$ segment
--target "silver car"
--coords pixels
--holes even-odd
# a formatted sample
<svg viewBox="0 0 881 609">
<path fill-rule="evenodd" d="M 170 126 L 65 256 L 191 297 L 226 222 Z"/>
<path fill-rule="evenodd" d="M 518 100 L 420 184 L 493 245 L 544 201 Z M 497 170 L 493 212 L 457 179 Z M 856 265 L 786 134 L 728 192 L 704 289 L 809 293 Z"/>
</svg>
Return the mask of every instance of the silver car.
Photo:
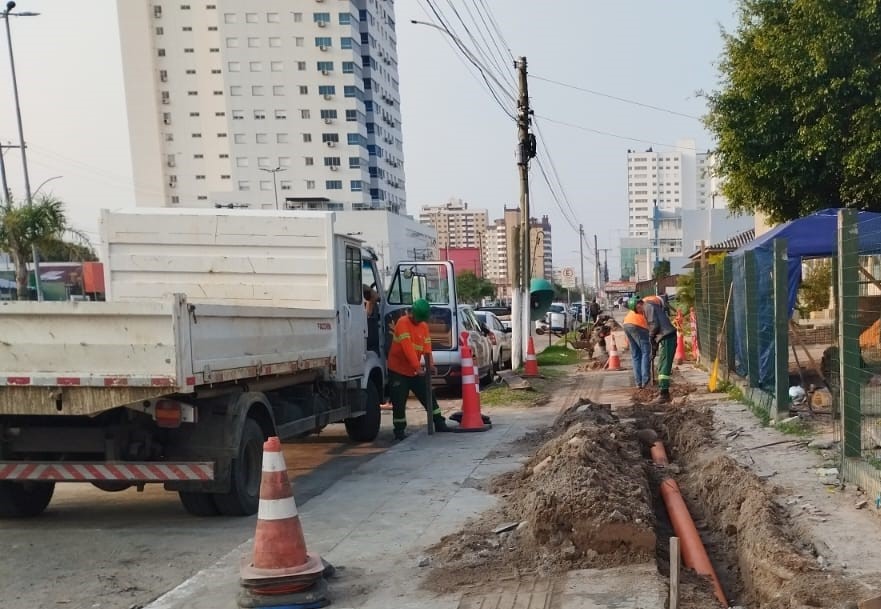
<svg viewBox="0 0 881 609">
<path fill-rule="evenodd" d="M 510 325 L 505 326 L 499 318 L 491 312 L 487 311 L 476 311 L 475 314 L 480 322 L 486 329 L 486 334 L 491 344 L 493 356 L 494 368 L 499 370 L 511 367 L 512 353 L 512 342 L 511 329 Z"/>
</svg>

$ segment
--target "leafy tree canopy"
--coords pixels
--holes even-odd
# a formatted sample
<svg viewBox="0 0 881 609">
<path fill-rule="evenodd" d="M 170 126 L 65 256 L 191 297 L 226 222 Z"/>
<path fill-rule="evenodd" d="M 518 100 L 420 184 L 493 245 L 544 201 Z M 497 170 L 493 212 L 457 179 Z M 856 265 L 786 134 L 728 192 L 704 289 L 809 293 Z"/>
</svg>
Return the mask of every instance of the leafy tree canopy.
<svg viewBox="0 0 881 609">
<path fill-rule="evenodd" d="M 827 207 L 847 207 L 881 211 L 881 12 L 881 5 L 875 0 L 739 0 L 739 23 L 734 33 L 724 33 L 725 46 L 719 66 L 721 88 L 710 95 L 706 123 L 717 139 L 718 174 L 726 178 L 721 189 L 735 212 L 764 212 L 774 222 L 797 218 Z"/>
<path fill-rule="evenodd" d="M 456 278 L 456 288 L 459 301 L 466 303 L 477 303 L 483 298 L 490 298 L 495 296 L 495 286 L 488 280 L 484 278 L 478 278 L 473 271 L 465 270 L 458 274 Z"/>
</svg>

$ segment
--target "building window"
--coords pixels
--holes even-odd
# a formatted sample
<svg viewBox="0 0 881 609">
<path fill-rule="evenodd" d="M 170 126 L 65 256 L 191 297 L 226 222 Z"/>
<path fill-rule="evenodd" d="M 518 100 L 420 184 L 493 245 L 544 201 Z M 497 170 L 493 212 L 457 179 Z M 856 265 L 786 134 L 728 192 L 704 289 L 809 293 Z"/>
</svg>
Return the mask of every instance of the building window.
<svg viewBox="0 0 881 609">
<path fill-rule="evenodd" d="M 303 132 L 302 137 L 304 143 L 309 143 L 312 141 L 312 137 L 310 133 L 304 133 Z"/>
<path fill-rule="evenodd" d="M 248 181 L 238 181 L 237 187 L 239 191 L 249 191 L 250 189 L 250 185 Z"/>
<path fill-rule="evenodd" d="M 267 157 L 258 157 L 257 162 L 257 166 L 260 168 L 269 168 L 269 158 Z"/>
<path fill-rule="evenodd" d="M 307 95 L 308 93 L 308 86 L 304 85 L 300 85 L 299 88 L 299 93 L 302 95 Z"/>
<path fill-rule="evenodd" d="M 363 99 L 363 92 L 355 86 L 344 86 L 344 93 L 345 97 L 349 98 L 353 97 L 359 99 Z"/>
<path fill-rule="evenodd" d="M 218 27 L 216 26 L 208 26 L 208 30 L 209 32 L 218 31 Z"/>
<path fill-rule="evenodd" d="M 280 17 L 279 13 L 271 12 L 266 15 L 268 24 L 269 23 L 280 23 Z"/>
<path fill-rule="evenodd" d="M 342 180 L 327 180 L 325 186 L 327 190 L 342 190 Z"/>
<path fill-rule="evenodd" d="M 291 190 L 291 184 L 290 180 L 281 180 L 280 183 L 280 189 L 283 190 Z"/>
<path fill-rule="evenodd" d="M 182 29 L 182 31 L 186 32 L 190 32 L 192 31 L 192 27 L 188 26 L 184 26 Z"/>
<path fill-rule="evenodd" d="M 196 175 L 195 178 L 197 180 L 205 180 L 205 175 Z"/>
<path fill-rule="evenodd" d="M 239 47 L 239 39 L 234 37 L 230 37 L 226 38 L 226 47 L 229 48 L 235 48 Z"/>
<path fill-rule="evenodd" d="M 294 12 L 293 15 L 293 22 L 298 23 L 302 22 L 302 17 L 303 17 L 302 13 L 298 12 Z"/>
<path fill-rule="evenodd" d="M 349 122 L 353 122 L 358 120 L 358 115 L 357 110 L 346 110 L 346 121 Z"/>
<path fill-rule="evenodd" d="M 308 109 L 302 109 L 301 108 L 300 113 L 302 119 L 310 119 L 311 115 L 310 110 Z"/>
<path fill-rule="evenodd" d="M 190 5 L 181 5 L 181 10 L 190 10 Z"/>
<path fill-rule="evenodd" d="M 264 87 L 261 85 L 253 85 L 251 88 L 251 92 L 252 96 L 263 96 L 264 94 Z"/>
<path fill-rule="evenodd" d="M 219 138 L 225 138 L 227 137 L 227 133 L 218 133 L 217 136 Z"/>
<path fill-rule="evenodd" d="M 276 96 L 282 96 L 285 94 L 283 85 L 275 85 L 272 87 L 273 95 Z"/>
<path fill-rule="evenodd" d="M 162 10 L 161 6 L 154 6 L 153 9 L 154 14 L 154 18 L 161 18 L 162 14 Z"/>
<path fill-rule="evenodd" d="M 242 94 L 242 87 L 240 86 L 231 86 L 230 89 L 230 95 L 233 96 L 241 96 Z"/>
<path fill-rule="evenodd" d="M 332 46 L 332 39 L 329 37 L 315 37 L 315 46 L 321 48 L 328 48 Z"/>
<path fill-rule="evenodd" d="M 237 157 L 236 160 L 236 166 L 238 167 L 245 168 L 249 166 L 249 161 L 248 157 Z"/>
<path fill-rule="evenodd" d="M 339 167 L 341 164 L 339 157 L 324 157 L 323 161 L 325 167 Z"/>
<path fill-rule="evenodd" d="M 194 51 L 194 49 L 192 48 L 185 48 L 183 49 L 184 53 L 193 53 Z"/>
<path fill-rule="evenodd" d="M 257 144 L 265 144 L 268 142 L 268 138 L 267 134 L 263 133 L 257 133 L 255 139 Z"/>
<path fill-rule="evenodd" d="M 240 133 L 236 133 L 235 135 L 234 133 L 234 143 L 239 144 L 244 144 L 246 141 L 245 137 L 246 138 L 245 134 Z"/>
<path fill-rule="evenodd" d="M 231 72 L 239 72 L 241 68 L 241 66 L 240 62 L 228 62 L 228 71 Z"/>
<path fill-rule="evenodd" d="M 333 61 L 318 61 L 317 64 L 317 68 L 320 72 L 325 73 L 329 73 L 334 70 Z"/>
<path fill-rule="evenodd" d="M 304 157 L 304 160 L 305 166 L 313 166 L 314 164 L 314 158 L 312 157 Z"/>
<path fill-rule="evenodd" d="M 274 61 L 270 62 L 270 68 L 272 72 L 279 72 L 283 71 L 283 62 L 279 61 Z"/>
<path fill-rule="evenodd" d="M 236 109 L 232 110 L 232 119 L 235 120 L 243 120 L 244 118 L 244 111 L 242 110 L 234 110 Z"/>
<path fill-rule="evenodd" d="M 252 72 L 261 72 L 263 71 L 263 67 L 262 62 L 256 61 L 251 61 L 253 62 L 249 62 L 249 70 Z"/>
<path fill-rule="evenodd" d="M 318 91 L 319 95 L 328 96 L 333 96 L 335 93 L 335 85 L 322 85 L 318 87 Z"/>
<path fill-rule="evenodd" d="M 260 46 L 260 38 L 256 37 L 249 37 L 248 40 L 248 47 L 251 48 L 259 48 Z"/>
<path fill-rule="evenodd" d="M 305 71 L 306 69 L 307 63 L 304 61 L 298 61 L 297 63 L 297 67 L 298 71 Z"/>
<path fill-rule="evenodd" d="M 164 28 L 162 27 L 156 27 L 155 30 L 155 34 L 158 35 L 163 35 L 164 33 Z"/>
<path fill-rule="evenodd" d="M 341 48 L 344 49 L 352 49 L 354 45 L 354 40 L 350 37 L 345 37 L 341 38 Z"/>
<path fill-rule="evenodd" d="M 257 13 L 246 13 L 245 16 L 246 23 L 250 23 L 255 24 L 258 22 L 258 17 Z"/>
<path fill-rule="evenodd" d="M 337 110 L 333 109 L 321 109 L 320 114 L 322 119 L 329 120 L 336 119 L 338 116 Z"/>
<path fill-rule="evenodd" d="M 165 57 L 165 49 L 161 48 L 159 49 L 157 49 L 157 55 L 160 57 Z"/>
<path fill-rule="evenodd" d="M 166 133 L 164 138 L 166 142 L 170 142 L 174 141 L 173 134 L 169 133 Z"/>
<path fill-rule="evenodd" d="M 313 180 L 306 180 L 306 189 L 309 190 L 314 190 L 315 188 L 315 181 Z"/>
<path fill-rule="evenodd" d="M 282 47 L 281 38 L 277 37 L 270 37 L 268 40 L 270 49 L 271 48 L 278 48 Z"/>
<path fill-rule="evenodd" d="M 224 13 L 224 22 L 228 24 L 232 24 L 237 23 L 237 15 L 234 13 Z"/>
<path fill-rule="evenodd" d="M 209 48 L 209 52 L 212 53 L 219 53 L 220 51 L 220 49 L 218 48 Z"/>
<path fill-rule="evenodd" d="M 191 117 L 199 117 L 200 115 L 200 113 L 198 112 L 190 112 L 189 115 Z"/>
<path fill-rule="evenodd" d="M 349 13 L 339 13 L 339 24 L 342 25 L 347 25 L 351 23 L 352 19 L 352 15 Z"/>
<path fill-rule="evenodd" d="M 355 169 L 360 168 L 361 164 L 361 160 L 360 157 L 349 157 L 348 162 L 349 160 L 349 168 Z"/>
<path fill-rule="evenodd" d="M 313 19 L 315 23 L 323 22 L 327 24 L 330 20 L 330 13 L 326 13 L 322 12 L 322 13 L 313 13 Z"/>
<path fill-rule="evenodd" d="M 274 115 L 275 119 L 278 120 L 282 120 L 287 119 L 287 114 L 286 110 L 275 110 Z"/>
<path fill-rule="evenodd" d="M 173 195 L 171 198 L 171 203 L 174 204 L 179 204 L 180 202 L 180 197 L 176 195 Z"/>
<path fill-rule="evenodd" d="M 322 142 L 327 143 L 331 142 L 335 143 L 339 142 L 339 138 L 338 134 L 334 133 L 322 133 Z"/>
<path fill-rule="evenodd" d="M 354 73 L 354 66 L 355 66 L 354 62 L 342 62 L 342 69 L 343 73 L 348 74 Z"/>
<path fill-rule="evenodd" d="M 362 184 L 361 180 L 352 180 L 350 183 L 350 187 L 352 192 L 358 192 L 362 191 Z"/>
<path fill-rule="evenodd" d="M 198 91 L 188 91 L 188 95 L 191 96 L 196 96 L 198 95 Z"/>
<path fill-rule="evenodd" d="M 304 37 L 295 37 L 295 46 L 298 47 L 304 47 L 304 43 L 305 41 Z"/>
<path fill-rule="evenodd" d="M 202 137 L 202 134 L 200 133 L 193 133 L 191 137 L 197 139 Z"/>
<path fill-rule="evenodd" d="M 287 133 L 277 133 L 276 135 L 276 139 L 277 143 L 282 144 L 286 144 L 289 142 L 289 138 Z"/>
</svg>

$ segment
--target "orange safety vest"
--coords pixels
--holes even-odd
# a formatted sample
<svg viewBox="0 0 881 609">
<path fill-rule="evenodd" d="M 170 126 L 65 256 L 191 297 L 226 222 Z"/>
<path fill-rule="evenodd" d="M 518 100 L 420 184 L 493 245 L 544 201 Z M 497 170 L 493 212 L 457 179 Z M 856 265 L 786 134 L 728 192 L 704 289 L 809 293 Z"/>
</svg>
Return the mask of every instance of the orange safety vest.
<svg viewBox="0 0 881 609">
<path fill-rule="evenodd" d="M 645 296 L 642 300 L 645 302 L 652 303 L 662 306 L 664 306 L 664 300 L 659 296 L 655 295 Z"/>
<path fill-rule="evenodd" d="M 399 374 L 412 377 L 419 373 L 420 363 L 424 354 L 431 353 L 431 339 L 428 324 L 424 322 L 414 322 L 405 314 L 396 322 L 391 346 L 387 362 L 388 369 Z"/>
<path fill-rule="evenodd" d="M 622 322 L 625 326 L 628 324 L 638 326 L 647 330 L 648 330 L 648 324 L 646 319 L 644 315 L 639 313 L 635 311 L 629 311 Z"/>
</svg>

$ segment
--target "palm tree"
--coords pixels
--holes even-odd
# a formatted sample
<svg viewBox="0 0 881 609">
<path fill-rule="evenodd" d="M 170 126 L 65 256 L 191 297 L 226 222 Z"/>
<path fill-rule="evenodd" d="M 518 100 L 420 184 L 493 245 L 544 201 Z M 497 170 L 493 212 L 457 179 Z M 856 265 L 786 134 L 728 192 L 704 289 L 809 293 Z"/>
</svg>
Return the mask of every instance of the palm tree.
<svg viewBox="0 0 881 609">
<path fill-rule="evenodd" d="M 14 266 L 18 300 L 26 300 L 28 295 L 28 278 L 27 263 L 32 260 L 32 248 L 55 243 L 67 235 L 73 236 L 78 241 L 87 242 L 86 236 L 69 225 L 65 212 L 63 202 L 50 195 L 43 195 L 29 203 L 15 205 L 11 196 L 7 198 L 0 208 L 0 250 L 9 254 Z"/>
</svg>

